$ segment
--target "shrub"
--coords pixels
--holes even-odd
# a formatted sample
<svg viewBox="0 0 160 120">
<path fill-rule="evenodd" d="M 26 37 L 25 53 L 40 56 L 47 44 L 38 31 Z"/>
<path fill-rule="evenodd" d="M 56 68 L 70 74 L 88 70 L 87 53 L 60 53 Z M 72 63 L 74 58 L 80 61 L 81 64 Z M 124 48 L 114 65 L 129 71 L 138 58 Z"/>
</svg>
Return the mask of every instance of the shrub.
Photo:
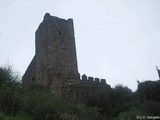
<svg viewBox="0 0 160 120">
<path fill-rule="evenodd" d="M 24 103 L 24 111 L 27 111 L 33 115 L 34 119 L 39 120 L 43 119 L 48 120 L 53 119 L 60 120 L 61 117 L 60 117 L 62 113 L 73 113 L 74 115 L 75 108 L 70 105 L 62 99 L 61 98 L 54 95 L 54 94 L 47 91 L 37 89 L 39 90 L 36 90 L 36 89 L 34 90 L 29 92 L 27 96 L 25 96 Z"/>
<path fill-rule="evenodd" d="M 115 88 L 110 89 L 112 90 L 99 89 L 101 90 L 97 91 L 89 97 L 86 105 L 90 107 L 94 107 L 98 108 L 99 113 L 102 113 L 100 114 L 106 117 L 110 116 L 110 117 L 114 116 L 118 116 L 119 113 L 126 110 L 131 108 L 132 105 L 130 104 L 134 103 L 132 101 L 133 99 L 132 94 L 133 94 L 131 90 L 129 88 L 122 85 L 116 85 Z"/>
<path fill-rule="evenodd" d="M 6 66 L 1 66 L 0 69 L 0 85 L 5 84 L 11 84 L 18 80 L 18 75 L 15 75 L 13 71 L 13 67 L 10 65 Z"/>
<path fill-rule="evenodd" d="M 139 95 L 139 97 L 141 102 L 144 102 L 145 100 L 156 101 L 157 103 L 157 107 L 159 105 L 160 99 L 160 81 L 145 81 L 138 84 L 137 94 Z"/>
<path fill-rule="evenodd" d="M 81 112 L 79 114 L 79 120 L 105 120 L 107 119 L 103 119 L 105 118 L 99 113 L 97 108 L 93 107 L 89 107 L 81 109 Z"/>
<path fill-rule="evenodd" d="M 20 96 L 10 89 L 6 89 L 8 90 L 4 90 L 0 92 L 0 97 L 1 95 L 0 100 L 0 110 L 7 114 L 8 115 L 13 115 L 17 114 L 20 110 L 22 106 L 22 102 L 20 98 Z"/>
<path fill-rule="evenodd" d="M 160 107 L 160 106 L 157 106 L 157 103 L 155 101 L 151 101 L 147 100 L 145 102 L 141 104 L 141 108 L 142 110 L 147 112 L 149 114 L 147 115 L 151 115 L 155 116 L 159 115 Z"/>
<path fill-rule="evenodd" d="M 146 115 L 147 115 L 147 114 L 139 109 L 135 108 L 131 108 L 130 110 L 122 112 L 119 113 L 118 117 L 117 117 L 112 120 L 133 120 L 140 119 L 141 116 L 141 118 Z"/>
</svg>

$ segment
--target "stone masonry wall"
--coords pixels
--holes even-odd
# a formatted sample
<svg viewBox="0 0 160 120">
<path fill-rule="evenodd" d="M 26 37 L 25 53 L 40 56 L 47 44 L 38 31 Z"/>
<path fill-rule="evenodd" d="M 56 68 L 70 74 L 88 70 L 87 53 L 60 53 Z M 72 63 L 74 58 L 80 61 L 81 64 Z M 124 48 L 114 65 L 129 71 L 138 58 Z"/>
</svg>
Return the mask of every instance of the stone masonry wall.
<svg viewBox="0 0 160 120">
<path fill-rule="evenodd" d="M 37 59 L 36 68 L 36 76 L 38 81 L 44 81 L 41 83 L 46 84 L 51 84 L 58 79 L 64 79 L 69 78 L 74 79 L 72 78 L 78 79 L 79 77 L 77 62 L 76 52 L 75 43 L 74 32 L 73 27 L 73 23 L 72 19 L 65 20 L 52 16 L 51 16 L 47 13 L 44 17 L 43 21 L 36 32 L 36 55 Z"/>
<path fill-rule="evenodd" d="M 85 102 L 89 96 L 93 94 L 95 92 L 100 89 L 104 89 L 109 90 L 111 89 L 110 85 L 108 85 L 105 81 L 105 79 L 101 79 L 101 81 L 98 81 L 98 84 L 97 81 L 95 80 L 100 78 L 96 78 L 96 79 L 88 80 L 90 79 L 84 80 L 85 79 L 77 80 L 73 79 L 63 81 L 57 81 L 57 84 L 60 84 L 55 86 L 59 86 L 60 87 L 56 88 L 53 85 L 53 91 L 53 92 L 58 95 L 62 96 L 63 97 L 67 100 L 70 100 L 68 101 L 75 103 L 73 102 L 79 103 L 80 103 L 80 104 Z M 55 90 L 54 89 L 54 88 L 57 89 Z M 89 76 L 88 78 L 90 78 Z M 55 91 L 56 91 L 55 93 L 54 91 Z"/>
</svg>

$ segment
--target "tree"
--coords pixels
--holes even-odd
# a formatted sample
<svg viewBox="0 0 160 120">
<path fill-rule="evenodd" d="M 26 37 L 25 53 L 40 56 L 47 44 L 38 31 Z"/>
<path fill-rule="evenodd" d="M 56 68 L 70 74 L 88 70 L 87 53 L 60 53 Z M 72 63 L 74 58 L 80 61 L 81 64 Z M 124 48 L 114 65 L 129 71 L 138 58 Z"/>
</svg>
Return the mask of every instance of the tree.
<svg viewBox="0 0 160 120">
<path fill-rule="evenodd" d="M 13 71 L 13 66 L 9 65 L 7 66 L 1 66 L 0 69 L 0 85 L 7 84 L 7 85 L 11 85 L 11 84 L 16 82 L 17 80 L 18 82 L 18 75 L 15 75 Z"/>
<path fill-rule="evenodd" d="M 21 101 L 19 93 L 19 89 L 21 84 L 18 81 L 17 83 L 18 79 L 18 75 L 16 75 L 13 71 L 13 67 L 9 65 L 4 67 L 2 65 L 0 68 L 0 111 L 3 111 L 5 114 L 10 115 L 14 115 L 20 110 L 21 106 Z"/>
<path fill-rule="evenodd" d="M 157 105 L 159 105 L 160 99 L 160 81 L 159 80 L 157 81 L 147 81 L 139 83 L 138 86 L 137 92 L 139 96 L 141 102 L 144 102 L 145 100 L 156 101 L 157 103 Z"/>
</svg>

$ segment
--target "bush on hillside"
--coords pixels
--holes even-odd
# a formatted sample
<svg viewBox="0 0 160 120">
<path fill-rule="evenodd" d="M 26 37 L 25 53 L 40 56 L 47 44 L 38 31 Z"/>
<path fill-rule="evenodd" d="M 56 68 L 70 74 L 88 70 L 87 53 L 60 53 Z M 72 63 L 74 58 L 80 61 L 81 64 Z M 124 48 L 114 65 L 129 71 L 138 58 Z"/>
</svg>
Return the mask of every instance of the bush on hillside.
<svg viewBox="0 0 160 120">
<path fill-rule="evenodd" d="M 122 112 L 119 113 L 118 117 L 112 119 L 115 120 L 137 120 L 143 118 L 141 117 L 146 117 L 147 114 L 143 111 L 140 110 L 136 108 L 130 108 L 132 109 Z"/>
<path fill-rule="evenodd" d="M 14 115 L 18 113 L 21 109 L 22 105 L 22 102 L 20 96 L 10 89 L 6 89 L 8 90 L 4 90 L 0 92 L 0 97 L 1 95 L 0 100 L 0 110 L 7 114 L 8 115 Z"/>
<path fill-rule="evenodd" d="M 0 69 L 0 85 L 4 83 L 6 84 L 13 83 L 18 80 L 18 75 L 15 75 L 13 71 L 13 67 L 10 65 L 6 66 L 1 66 Z"/>
<path fill-rule="evenodd" d="M 116 116 L 121 112 L 127 110 L 125 109 L 130 109 L 132 102 L 132 92 L 129 88 L 122 85 L 118 85 L 116 86 L 110 90 L 101 89 L 98 91 L 97 91 L 90 96 L 89 97 L 87 102 L 86 103 L 87 106 L 90 107 L 97 107 L 99 112 L 105 116 L 107 117 L 108 116 Z"/>
<path fill-rule="evenodd" d="M 160 99 L 160 82 L 159 80 L 157 81 L 145 81 L 138 84 L 137 94 L 139 95 L 140 101 L 141 103 L 142 101 L 142 103 L 146 101 L 146 100 L 153 101 L 157 102 L 157 106 L 159 105 Z"/>
</svg>

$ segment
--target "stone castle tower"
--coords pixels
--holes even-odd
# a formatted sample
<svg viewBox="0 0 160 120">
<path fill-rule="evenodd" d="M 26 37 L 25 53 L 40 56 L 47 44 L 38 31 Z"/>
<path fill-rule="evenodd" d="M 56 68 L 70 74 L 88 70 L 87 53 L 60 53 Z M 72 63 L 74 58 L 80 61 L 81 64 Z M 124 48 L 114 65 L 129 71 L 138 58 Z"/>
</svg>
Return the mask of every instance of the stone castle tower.
<svg viewBox="0 0 160 120">
<path fill-rule="evenodd" d="M 33 83 L 36 83 L 49 87 L 55 84 L 53 83 L 60 80 L 63 81 L 70 79 L 75 79 L 79 80 L 80 76 L 78 70 L 76 52 L 75 41 L 74 32 L 73 21 L 72 19 L 64 20 L 66 19 L 61 19 L 57 17 L 52 16 L 51 17 L 49 13 L 46 13 L 43 21 L 39 26 L 36 32 L 36 36 L 35 40 L 36 44 L 35 43 L 36 47 L 35 55 L 33 59 L 27 69 L 22 79 L 23 84 L 24 88 Z"/>
<path fill-rule="evenodd" d="M 42 22 L 39 26 L 36 32 L 36 36 L 35 40 L 36 44 L 36 48 L 35 55 L 22 78 L 23 89 L 27 89 L 35 85 L 38 85 L 46 87 L 54 93 L 72 101 L 80 102 L 84 100 L 92 93 L 99 89 L 105 88 L 110 89 L 110 86 L 106 83 L 105 79 L 101 79 L 101 82 L 99 78 L 88 77 L 85 75 L 83 75 L 81 80 L 78 70 L 76 53 L 75 40 L 74 33 L 73 20 L 71 19 L 66 20 L 58 18 L 59 17 L 50 16 L 50 14 L 46 13 Z"/>
</svg>

